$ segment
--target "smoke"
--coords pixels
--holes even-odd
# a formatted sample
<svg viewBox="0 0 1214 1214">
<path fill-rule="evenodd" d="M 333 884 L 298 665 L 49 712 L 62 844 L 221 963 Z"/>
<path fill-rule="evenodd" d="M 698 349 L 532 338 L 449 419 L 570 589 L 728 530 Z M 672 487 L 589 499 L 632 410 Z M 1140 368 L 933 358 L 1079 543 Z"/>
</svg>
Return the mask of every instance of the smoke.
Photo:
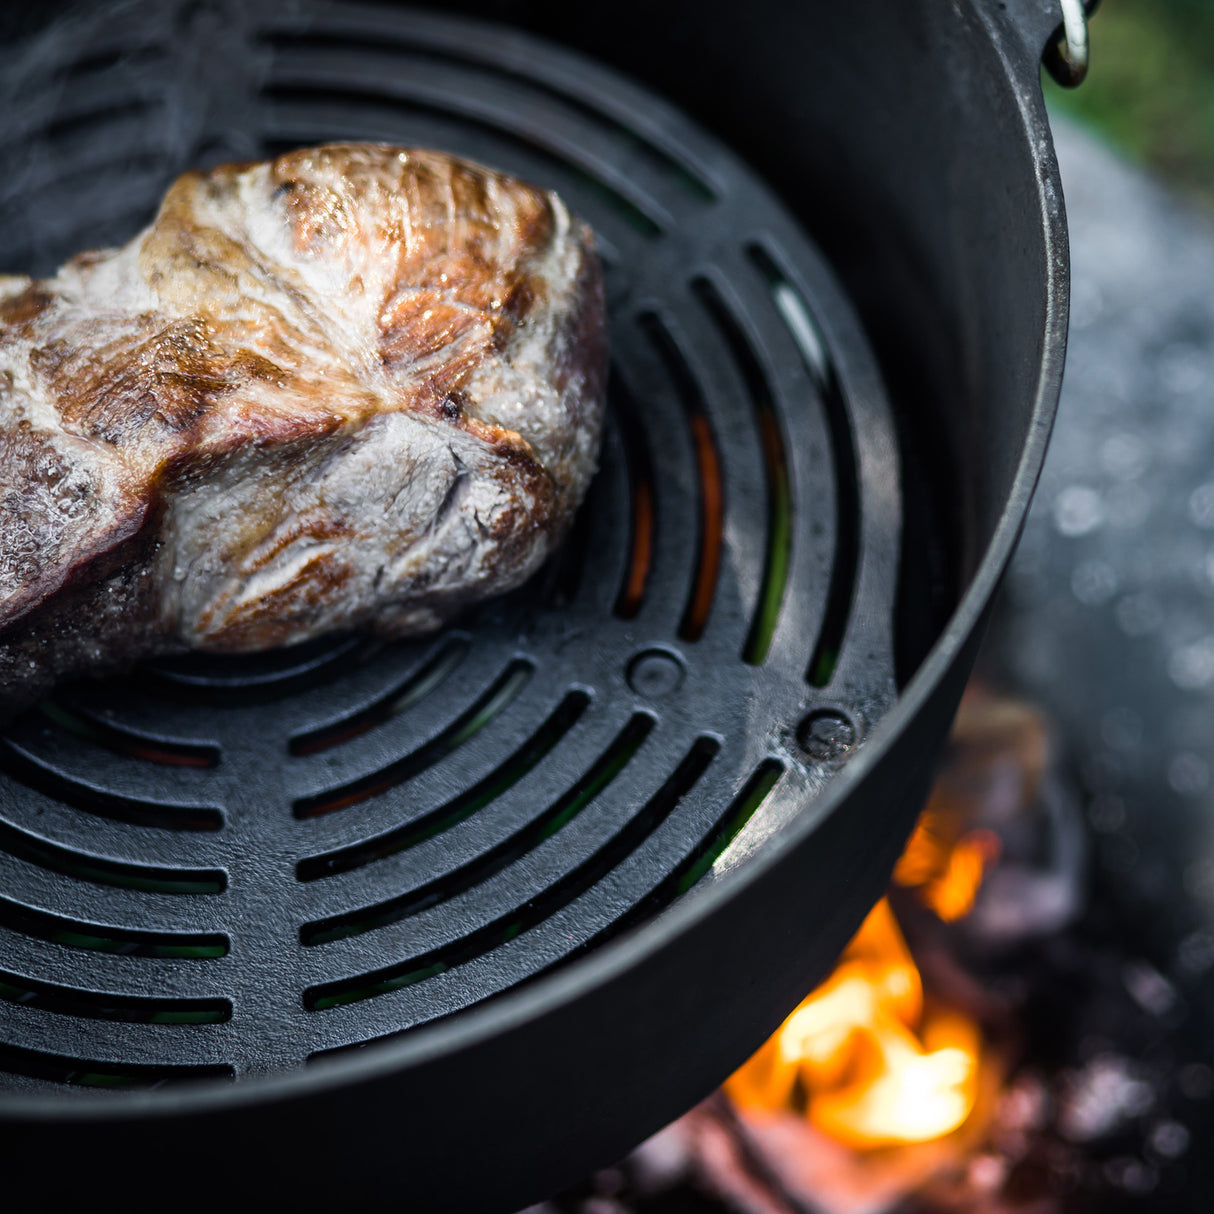
<svg viewBox="0 0 1214 1214">
<path fill-rule="evenodd" d="M 168 183 L 184 169 L 261 156 L 260 94 L 273 50 L 258 34 L 272 21 L 301 20 L 301 0 L 79 0 L 42 28 L 5 48 L 0 60 L 0 272 L 48 273 L 73 253 L 124 241 L 149 220 Z"/>
</svg>

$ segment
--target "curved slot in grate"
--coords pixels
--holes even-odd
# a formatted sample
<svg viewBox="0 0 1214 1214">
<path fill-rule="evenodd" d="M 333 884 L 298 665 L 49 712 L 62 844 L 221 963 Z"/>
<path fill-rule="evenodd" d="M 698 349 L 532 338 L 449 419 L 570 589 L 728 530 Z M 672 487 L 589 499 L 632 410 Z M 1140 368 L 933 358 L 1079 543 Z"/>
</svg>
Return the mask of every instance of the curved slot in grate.
<svg viewBox="0 0 1214 1214">
<path fill-rule="evenodd" d="M 373 704 L 330 724 L 302 732 L 291 738 L 289 748 L 291 754 L 299 756 L 311 755 L 341 744 L 363 734 L 415 706 L 441 685 L 464 661 L 470 649 L 468 638 L 454 635 L 444 643 L 400 684 Z"/>
<path fill-rule="evenodd" d="M 600 866 L 597 854 L 517 911 L 488 923 L 452 944 L 376 972 L 309 988 L 304 995 L 304 1004 L 310 1011 L 322 1011 L 396 991 L 446 972 L 512 940 L 585 891 Z M 559 814 L 542 824 L 548 834 L 554 833 L 615 778 L 642 743 L 653 724 L 653 719 L 638 713 L 568 799 L 561 799 Z M 519 856 L 547 836 L 541 833 L 516 851 Z"/>
<path fill-rule="evenodd" d="M 25 70 L 19 106 L 11 104 L 18 98 L 5 96 L 12 119 L 0 127 L 0 152 L 17 155 L 15 144 L 42 148 L 121 115 L 151 108 L 161 100 L 140 84 L 159 67 L 157 54 L 136 51 L 120 54 L 106 53 L 88 61 L 82 59 L 51 74 L 49 62 L 36 75 Z M 13 88 L 11 78 L 5 84 Z"/>
<path fill-rule="evenodd" d="M 636 713 L 588 771 L 560 798 L 519 830 L 471 862 L 386 903 L 303 925 L 300 935 L 302 944 L 312 946 L 359 934 L 392 924 L 480 885 L 560 830 L 591 803 L 628 765 L 657 722 L 649 713 Z"/>
<path fill-rule="evenodd" d="M 61 986 L 0 970 L 0 1000 L 39 1010 L 81 1018 L 137 1024 L 219 1024 L 231 1019 L 232 1006 L 229 1000 L 221 998 L 162 998 L 95 992 Z"/>
<path fill-rule="evenodd" d="M 61 694 L 12 730 L 30 793 L 14 785 L 0 844 L 13 884 L 0 898 L 6 1017 L 41 1024 L 111 1020 L 84 1036 L 0 1045 L 0 1071 L 53 1083 L 132 1087 L 251 1070 L 444 1017 L 505 991 L 659 912 L 710 872 L 739 836 L 758 846 L 785 765 L 766 751 L 804 713 L 805 681 L 829 684 L 845 639 L 849 681 L 882 646 L 883 613 L 872 588 L 869 502 L 870 438 L 889 422 L 863 389 L 863 345 L 826 305 L 834 286 L 791 219 L 723 148 L 640 101 L 634 86 L 611 87 L 521 40 L 498 60 L 486 35 L 462 45 L 459 19 L 412 17 L 379 43 L 394 15 L 329 9 L 310 34 L 272 33 L 268 85 L 250 96 L 245 140 L 264 155 L 336 137 L 428 142 L 559 189 L 600 239 L 613 334 L 608 431 L 601 472 L 563 547 L 530 583 L 470 615 L 466 628 L 406 647 L 348 635 L 254 656 L 182 655 Z M 72 165 L 38 161 L 37 208 L 53 212 L 54 233 L 93 234 L 93 202 L 114 225 L 147 216 L 185 149 L 153 136 L 133 149 L 137 115 L 162 123 L 163 98 L 120 70 L 102 89 L 88 70 L 86 103 L 67 102 L 47 151 L 113 143 Z M 107 966 L 174 977 L 180 969 L 230 979 L 242 1013 L 209 1035 L 190 1028 L 189 1013 L 222 1014 L 220 1007 L 186 1008 L 181 1031 L 155 1029 L 95 990 Z M 194 161 L 218 159 L 232 136 L 205 128 L 189 134 Z M 196 798 L 216 817 L 170 834 L 179 801 Z M 666 683 L 633 681 L 637 656 L 659 653 Z M 373 799 L 365 808 L 310 827 L 297 822 Z M 814 786 L 793 760 L 783 792 Z M 96 195 L 80 194 L 80 164 L 96 169 Z M 122 165 L 142 151 L 150 158 L 128 181 Z M 73 1059 L 75 1051 L 117 1056 L 113 1063 Z M 124 1066 L 158 1058 L 182 1067 Z"/>
<path fill-rule="evenodd" d="M 783 760 L 768 758 L 759 765 L 715 825 L 648 895 L 557 963 L 563 964 L 601 946 L 608 941 L 650 919 L 695 885 L 711 868 L 753 817 L 773 790 L 786 769 Z M 693 761 L 690 755 L 685 763 Z"/>
<path fill-rule="evenodd" d="M 68 707 L 51 698 L 38 705 L 37 711 L 49 721 L 75 735 L 117 754 L 167 766 L 207 769 L 217 767 L 220 761 L 220 749 L 212 745 L 184 742 L 153 737 Z"/>
<path fill-rule="evenodd" d="M 147 99 L 135 98 L 125 98 L 113 102 L 102 109 L 61 115 L 49 122 L 39 131 L 30 133 L 27 138 L 41 138 L 52 144 L 82 134 L 95 135 L 97 127 L 112 122 L 134 117 L 146 119 L 151 104 Z"/>
<path fill-rule="evenodd" d="M 11 780 L 73 809 L 120 823 L 169 831 L 192 832 L 211 832 L 221 830 L 224 821 L 222 811 L 214 807 L 179 805 L 155 802 L 82 785 L 43 765 L 29 752 L 19 747 L 10 739 L 0 739 L 0 770 Z"/>
<path fill-rule="evenodd" d="M 846 399 L 828 345 L 808 303 L 767 249 L 754 243 L 746 251 L 770 287 L 775 304 L 803 358 L 807 372 L 816 381 L 826 408 L 836 476 L 837 508 L 837 539 L 825 614 L 806 677 L 815 688 L 829 686 L 847 630 L 859 561 L 859 538 L 861 503 L 855 444 Z"/>
<path fill-rule="evenodd" d="M 503 673 L 474 704 L 430 741 L 378 771 L 322 792 L 297 799 L 293 806 L 293 814 L 300 819 L 311 818 L 343 809 L 383 793 L 409 780 L 449 755 L 473 737 L 500 715 L 522 691 L 532 677 L 535 667 L 530 661 L 519 659 L 509 664 Z"/>
<path fill-rule="evenodd" d="M 499 78 L 573 112 L 593 126 L 609 133 L 618 147 L 619 161 L 640 161 L 643 171 L 675 183 L 690 199 L 706 205 L 718 201 L 718 191 L 703 168 L 692 163 L 689 156 L 673 154 L 650 139 L 633 124 L 622 122 L 602 107 L 601 98 L 594 98 L 598 104 L 588 103 L 574 93 L 554 85 L 531 72 L 513 69 L 510 64 L 480 56 L 474 57 L 428 41 L 414 47 L 410 37 L 393 56 L 393 67 L 405 67 L 409 59 L 428 65 L 442 63 L 474 71 L 480 78 Z M 346 30 L 330 32 L 302 31 L 276 31 L 260 40 L 278 53 L 312 49 L 327 55 L 337 49 L 383 55 L 386 45 L 381 37 L 361 36 Z"/>
<path fill-rule="evenodd" d="M 637 320 L 653 344 L 667 369 L 683 408 L 693 441 L 699 484 L 699 504 L 698 559 L 686 606 L 678 630 L 681 639 L 694 642 L 703 635 L 713 603 L 722 560 L 725 510 L 723 478 L 719 448 L 705 407 L 703 393 L 689 365 L 669 329 L 655 313 L 645 312 Z"/>
<path fill-rule="evenodd" d="M 766 472 L 767 514 L 767 542 L 759 596 L 742 654 L 748 664 L 761 665 L 768 655 L 787 588 L 791 561 L 794 506 L 786 445 L 769 380 L 739 319 L 726 304 L 716 286 L 705 276 L 693 280 L 693 289 L 714 322 L 740 370 L 748 391 L 760 438 Z"/>
<path fill-rule="evenodd" d="M 614 614 L 623 619 L 633 619 L 642 607 L 653 564 L 657 523 L 653 466 L 636 402 L 617 372 L 611 376 L 608 396 L 621 436 L 628 476 L 630 499 L 630 535 L 628 564 L 614 604 Z"/>
<path fill-rule="evenodd" d="M 48 218 L 35 228 L 26 228 L 26 235 L 40 252 L 50 249 L 57 251 L 60 263 L 70 251 L 104 248 L 127 240 L 154 217 L 155 207 L 143 201 L 164 191 L 173 179 L 161 152 L 149 151 L 126 156 L 120 169 L 103 172 L 96 167 L 74 170 L 44 181 L 24 199 L 23 207 L 41 208 Z M 81 211 L 67 216 L 55 204 L 65 193 L 77 199 Z M 127 185 L 130 194 L 116 192 L 120 183 Z"/>
<path fill-rule="evenodd" d="M 311 125 L 321 130 L 345 109 L 365 124 L 370 120 L 369 107 L 384 106 L 394 125 L 398 125 L 403 114 L 441 120 L 445 125 L 455 121 L 469 131 L 490 136 L 495 144 L 506 150 L 512 149 L 523 161 L 537 166 L 544 176 L 552 179 L 577 181 L 587 195 L 602 202 L 634 231 L 648 240 L 655 240 L 663 234 L 663 224 L 651 212 L 647 199 L 608 183 L 594 173 L 594 165 L 566 157 L 517 132 L 504 122 L 499 125 L 484 115 L 461 112 L 457 103 L 449 108 L 435 105 L 420 99 L 360 91 L 348 84 L 342 89 L 271 84 L 265 90 L 268 97 L 291 112 L 306 111 L 307 106 L 315 107 L 318 115 Z M 271 145 L 288 151 L 299 145 L 299 141 L 279 139 Z"/>
<path fill-rule="evenodd" d="M 581 718 L 591 701 L 589 694 L 579 689 L 570 692 L 546 721 L 518 750 L 482 780 L 443 805 L 391 831 L 355 844 L 301 860 L 296 867 L 299 881 L 311 881 L 347 872 L 411 848 L 450 829 L 500 798 L 537 766 L 553 750 Z"/>
<path fill-rule="evenodd" d="M 48 150 L 33 153 L 21 166 L 21 189 L 33 197 L 46 190 L 52 198 L 55 191 L 62 189 L 65 180 L 84 177 L 89 173 L 114 174 L 119 164 L 150 167 L 160 159 L 155 153 L 149 153 L 146 141 L 148 127 L 154 120 L 154 112 L 141 100 L 113 107 L 106 115 L 94 120 L 89 115 L 65 122 L 61 131 L 56 133 Z M 11 201 L 0 198 L 0 213 L 14 208 Z M 11 242 L 18 233 L 5 231 L 5 240 Z M 42 238 L 42 230 L 30 232 L 36 241 Z"/>
<path fill-rule="evenodd" d="M 250 704 L 269 702 L 294 694 L 338 677 L 375 645 L 368 638 L 348 635 L 326 637 L 281 649 L 235 656 L 195 653 L 155 661 L 140 668 L 133 680 L 141 691 L 200 706 L 247 708 Z"/>
<path fill-rule="evenodd" d="M 0 821 L 0 849 L 14 857 L 60 875 L 118 888 L 170 894 L 220 894 L 227 888 L 227 876 L 222 870 L 174 868 L 123 862 L 75 850 L 33 835 L 6 822 Z"/>
<path fill-rule="evenodd" d="M 63 67 L 62 79 L 73 87 L 79 87 L 86 78 L 108 74 L 115 69 L 143 72 L 162 59 L 160 53 L 151 47 L 103 46 L 84 48 L 82 54 Z"/>
<path fill-rule="evenodd" d="M 171 1066 L 137 1065 L 52 1054 L 0 1043 L 0 1071 L 58 1084 L 92 1088 L 156 1088 L 170 1084 L 207 1079 L 235 1079 L 234 1067 L 226 1065 L 175 1065 Z"/>
<path fill-rule="evenodd" d="M 703 877 L 741 832 L 774 788 L 785 771 L 784 761 L 769 757 L 760 764 L 718 823 L 714 831 L 703 840 L 682 865 L 673 872 L 668 880 L 676 894 L 685 893 Z M 665 901 L 667 893 L 665 888 L 656 895 L 658 900 Z"/>
<path fill-rule="evenodd" d="M 99 109 L 81 110 L 77 113 L 56 113 L 46 125 L 25 135 L 26 140 L 44 140 L 50 144 L 75 143 L 82 135 L 90 140 L 98 135 L 98 127 L 110 126 L 133 119 L 146 127 L 153 116 L 149 112 L 156 103 L 150 97 L 120 97 Z"/>
<path fill-rule="evenodd" d="M 435 976 L 486 953 L 484 941 L 493 941 L 489 948 L 514 940 L 593 888 L 650 835 L 659 828 L 704 775 L 720 751 L 720 740 L 703 734 L 695 742 L 674 771 L 627 825 L 572 871 L 529 902 L 518 915 L 507 916 L 466 937 L 450 950 L 437 950 L 405 966 L 364 977 L 361 985 L 336 983 L 314 988 L 310 994 L 316 1011 L 394 991 Z M 309 1060 L 368 1045 L 371 1041 L 362 1041 L 311 1053 Z M 527 982 L 554 967 L 548 966 L 522 980 Z"/>
<path fill-rule="evenodd" d="M 129 956 L 168 959 L 212 959 L 226 956 L 231 948 L 228 937 L 220 933 L 194 933 L 136 930 L 70 919 L 18 903 L 0 895 L 0 927 L 27 936 L 70 948 Z"/>
</svg>

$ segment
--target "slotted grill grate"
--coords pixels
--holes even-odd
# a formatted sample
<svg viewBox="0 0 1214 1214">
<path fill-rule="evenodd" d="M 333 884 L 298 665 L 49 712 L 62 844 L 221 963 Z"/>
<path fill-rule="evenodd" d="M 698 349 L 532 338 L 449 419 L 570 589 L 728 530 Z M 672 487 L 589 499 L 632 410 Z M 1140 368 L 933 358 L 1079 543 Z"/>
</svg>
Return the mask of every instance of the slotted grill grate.
<svg viewBox="0 0 1214 1214">
<path fill-rule="evenodd" d="M 0 1087 L 123 1086 L 274 1071 L 454 1014 L 593 947 L 744 856 L 792 814 L 812 811 L 812 796 L 891 702 L 900 494 L 894 430 L 870 357 L 822 262 L 792 220 L 738 161 L 654 97 L 549 47 L 477 24 L 343 6 L 242 30 L 245 95 L 233 98 L 182 69 L 180 30 L 116 23 L 98 31 L 55 92 L 34 98 L 0 150 L 12 167 L 0 243 L 6 268 L 47 270 L 75 250 L 129 237 L 181 168 L 339 138 L 441 147 L 557 189 L 598 233 L 608 284 L 613 356 L 608 429 L 600 472 L 565 550 L 527 587 L 437 638 L 387 647 L 348 637 L 242 660 L 182 659 L 64 692 L 8 729 L 0 752 Z"/>
</svg>

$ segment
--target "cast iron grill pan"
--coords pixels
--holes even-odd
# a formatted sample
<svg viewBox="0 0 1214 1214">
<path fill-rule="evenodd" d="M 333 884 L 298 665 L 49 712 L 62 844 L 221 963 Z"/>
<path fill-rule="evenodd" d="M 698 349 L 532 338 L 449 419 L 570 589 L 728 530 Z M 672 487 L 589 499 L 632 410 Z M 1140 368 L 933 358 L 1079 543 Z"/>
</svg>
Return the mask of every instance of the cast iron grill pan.
<svg viewBox="0 0 1214 1214">
<path fill-rule="evenodd" d="M 595 229 L 607 279 L 612 343 L 609 423 L 600 471 L 566 547 L 529 585 L 438 636 L 402 645 L 345 636 L 252 658 L 162 661 L 120 678 L 63 689 L 0 738 L 0 1091 L 91 1091 L 280 1072 L 432 1022 L 507 991 L 622 932 L 743 859 L 794 814 L 812 813 L 815 795 L 893 700 L 893 617 L 902 503 L 894 430 L 874 365 L 849 308 L 805 234 L 740 161 L 658 99 L 584 60 L 504 29 L 433 15 L 320 4 L 299 15 L 218 28 L 187 7 L 105 22 L 15 83 L 0 158 L 6 181 L 0 237 L 4 269 L 47 273 L 73 252 L 129 238 L 180 170 L 330 140 L 366 139 L 446 149 L 556 189 Z"/>
</svg>

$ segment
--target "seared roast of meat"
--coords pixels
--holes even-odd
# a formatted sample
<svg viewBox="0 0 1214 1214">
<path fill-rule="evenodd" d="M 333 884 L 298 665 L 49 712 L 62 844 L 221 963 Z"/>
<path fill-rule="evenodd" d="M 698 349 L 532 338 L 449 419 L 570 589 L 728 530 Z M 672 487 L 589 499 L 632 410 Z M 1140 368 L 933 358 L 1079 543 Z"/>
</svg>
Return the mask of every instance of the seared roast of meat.
<svg viewBox="0 0 1214 1214">
<path fill-rule="evenodd" d="M 123 248 L 80 254 L 50 279 L 0 278 L 0 715 L 10 715 L 61 679 L 187 648 L 234 653 L 294 643 L 334 630 L 366 629 L 397 637 L 430 631 L 474 600 L 515 587 L 537 568 L 561 537 L 592 476 L 599 446 L 605 370 L 605 322 L 600 272 L 589 232 L 554 195 L 444 154 L 371 145 L 331 145 L 181 177 L 170 189 L 153 224 Z"/>
</svg>

